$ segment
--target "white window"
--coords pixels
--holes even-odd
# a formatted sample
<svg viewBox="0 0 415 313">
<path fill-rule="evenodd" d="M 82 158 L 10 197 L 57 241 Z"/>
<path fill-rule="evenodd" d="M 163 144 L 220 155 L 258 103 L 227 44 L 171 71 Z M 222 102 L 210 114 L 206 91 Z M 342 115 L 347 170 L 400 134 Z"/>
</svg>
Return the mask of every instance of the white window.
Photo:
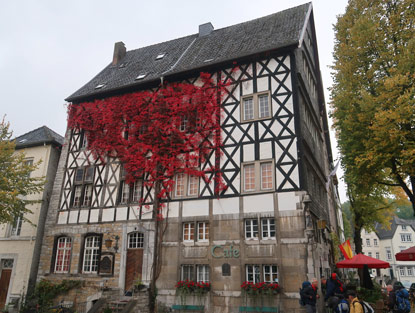
<svg viewBox="0 0 415 313">
<path fill-rule="evenodd" d="M 245 238 L 248 239 L 257 239 L 258 237 L 258 220 L 256 219 L 246 219 L 245 222 Z"/>
<path fill-rule="evenodd" d="M 372 257 L 372 252 L 368 252 L 368 256 L 371 257 Z"/>
<path fill-rule="evenodd" d="M 84 131 L 81 131 L 79 137 L 79 148 L 82 149 L 86 149 L 88 143 L 87 142 L 87 137 Z"/>
<path fill-rule="evenodd" d="M 390 249 L 386 249 L 386 255 L 388 260 L 391 260 L 392 258 L 392 254 Z"/>
<path fill-rule="evenodd" d="M 399 267 L 399 270 L 400 276 L 405 276 L 405 268 L 403 267 Z"/>
<path fill-rule="evenodd" d="M 126 178 L 127 174 L 125 169 L 123 166 L 121 169 L 120 182 L 119 201 L 117 201 L 121 204 L 137 203 L 141 200 L 142 194 L 142 180 L 140 179 L 135 180 L 133 183 L 127 183 Z"/>
<path fill-rule="evenodd" d="M 263 265 L 263 277 L 264 277 L 263 281 L 267 283 L 272 283 L 278 281 L 278 275 L 277 266 L 275 265 Z"/>
<path fill-rule="evenodd" d="M 67 237 L 60 237 L 57 241 L 54 272 L 57 273 L 67 273 L 69 272 L 69 268 L 71 253 L 71 249 L 72 245 L 71 238 Z"/>
<path fill-rule="evenodd" d="M 366 239 L 366 245 L 369 246 L 370 246 L 370 239 Z"/>
<path fill-rule="evenodd" d="M 272 190 L 274 187 L 274 171 L 275 173 L 274 163 L 271 161 L 259 161 L 251 163 L 247 163 L 242 166 L 242 178 L 242 188 L 243 192 L 248 192 L 263 191 Z"/>
<path fill-rule="evenodd" d="M 403 231 L 406 231 L 407 230 L 407 226 L 405 225 L 401 225 Z"/>
<path fill-rule="evenodd" d="M 246 265 L 246 280 L 253 283 L 257 283 L 260 282 L 260 266 L 258 265 Z"/>
<path fill-rule="evenodd" d="M 376 259 L 380 259 L 380 255 L 379 252 L 376 252 Z"/>
<path fill-rule="evenodd" d="M 100 236 L 89 236 L 85 238 L 84 250 L 83 261 L 83 273 L 97 273 L 98 271 L 98 267 L 101 245 L 101 241 Z"/>
<path fill-rule="evenodd" d="M 133 232 L 128 235 L 128 249 L 132 249 L 143 248 L 144 246 L 144 234 L 140 232 Z"/>
<path fill-rule="evenodd" d="M 273 218 L 265 218 L 261 220 L 262 228 L 262 239 L 266 239 L 275 238 L 275 219 Z"/>
<path fill-rule="evenodd" d="M 27 159 L 23 161 L 24 165 L 27 166 L 31 166 L 33 165 L 33 161 L 35 160 L 32 159 Z M 30 171 L 27 175 L 27 177 L 30 177 L 31 172 Z"/>
<path fill-rule="evenodd" d="M 196 266 L 197 276 L 197 282 L 209 282 L 209 266 L 207 265 L 198 265 Z"/>
<path fill-rule="evenodd" d="M 174 197 L 178 198 L 185 197 L 197 196 L 198 195 L 199 187 L 199 177 L 197 176 L 192 175 L 188 175 L 184 173 L 179 173 L 175 175 Z"/>
<path fill-rule="evenodd" d="M 412 242 L 412 238 L 411 234 L 406 234 L 406 241 L 408 242 Z"/>
<path fill-rule="evenodd" d="M 271 117 L 271 108 L 270 95 L 268 91 L 264 93 L 258 93 L 250 95 L 244 96 L 241 101 L 242 103 L 242 121 L 249 121 L 259 119 L 263 119 Z"/>
<path fill-rule="evenodd" d="M 199 241 L 208 241 L 209 239 L 209 223 L 205 222 L 198 222 L 197 225 L 197 234 L 198 232 L 197 239 Z"/>
<path fill-rule="evenodd" d="M 188 280 L 192 281 L 193 279 L 193 265 L 182 265 L 181 268 L 181 280 Z"/>
<path fill-rule="evenodd" d="M 407 275 L 409 276 L 413 276 L 413 272 L 412 267 L 407 267 Z"/>
<path fill-rule="evenodd" d="M 194 223 L 192 222 L 185 222 L 187 223 L 183 223 L 183 241 L 194 241 Z"/>
<path fill-rule="evenodd" d="M 378 240 L 377 239 L 373 239 L 374 243 L 374 246 L 378 246 Z"/>
<path fill-rule="evenodd" d="M 12 236 L 20 236 L 23 220 L 23 215 L 17 215 L 19 216 L 15 216 L 11 229 L 10 234 Z"/>
<path fill-rule="evenodd" d="M 184 116 L 181 118 L 179 130 L 182 132 L 186 131 L 187 129 L 188 124 L 188 120 L 187 116 Z"/>
<path fill-rule="evenodd" d="M 404 234 L 400 234 L 401 240 L 401 242 L 406 242 L 406 235 Z"/>
</svg>

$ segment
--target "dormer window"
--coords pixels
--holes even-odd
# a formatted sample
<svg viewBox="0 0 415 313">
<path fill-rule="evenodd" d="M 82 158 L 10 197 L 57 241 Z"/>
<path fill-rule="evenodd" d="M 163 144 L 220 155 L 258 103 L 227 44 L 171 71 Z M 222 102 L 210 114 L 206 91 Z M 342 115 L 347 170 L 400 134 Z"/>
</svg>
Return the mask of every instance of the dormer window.
<svg viewBox="0 0 415 313">
<path fill-rule="evenodd" d="M 156 60 L 158 60 L 163 59 L 166 54 L 167 53 L 159 53 L 156 58 Z"/>
<path fill-rule="evenodd" d="M 147 75 L 146 73 L 142 73 L 144 74 L 139 74 L 136 78 L 136 80 L 140 80 L 145 78 Z"/>
</svg>

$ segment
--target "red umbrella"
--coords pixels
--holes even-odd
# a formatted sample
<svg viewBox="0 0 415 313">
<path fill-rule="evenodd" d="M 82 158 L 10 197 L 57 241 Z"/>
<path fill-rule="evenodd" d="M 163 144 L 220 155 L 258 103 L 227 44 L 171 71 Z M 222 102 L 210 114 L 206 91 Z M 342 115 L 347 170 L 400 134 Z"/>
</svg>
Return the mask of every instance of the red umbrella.
<svg viewBox="0 0 415 313">
<path fill-rule="evenodd" d="M 389 268 L 390 266 L 391 265 L 387 262 L 367 256 L 363 254 L 356 254 L 352 259 L 340 261 L 341 262 L 336 263 L 337 268 L 363 268 L 365 264 L 366 265 L 370 268 Z"/>
<path fill-rule="evenodd" d="M 399 261 L 415 261 L 415 247 L 411 247 L 396 254 L 395 255 L 396 260 Z"/>
</svg>

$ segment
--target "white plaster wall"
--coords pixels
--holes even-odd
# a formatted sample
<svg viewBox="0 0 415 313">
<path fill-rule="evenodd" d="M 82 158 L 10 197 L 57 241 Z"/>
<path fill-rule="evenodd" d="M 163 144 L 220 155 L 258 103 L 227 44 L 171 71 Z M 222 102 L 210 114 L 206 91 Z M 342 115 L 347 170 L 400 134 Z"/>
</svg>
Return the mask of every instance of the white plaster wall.
<svg viewBox="0 0 415 313">
<path fill-rule="evenodd" d="M 232 198 L 216 199 L 213 200 L 213 215 L 226 214 L 238 214 L 239 212 L 239 198 L 235 197 Z"/>
<path fill-rule="evenodd" d="M 296 210 L 297 208 L 297 203 L 300 203 L 300 196 L 295 195 L 295 192 L 282 192 L 277 194 L 278 200 L 278 210 L 281 211 Z"/>
<path fill-rule="evenodd" d="M 243 212 L 246 213 L 253 213 L 270 212 L 274 212 L 274 207 L 273 194 L 263 194 L 259 195 L 245 196 L 243 198 Z"/>
<path fill-rule="evenodd" d="M 114 208 L 106 208 L 102 210 L 102 221 L 105 222 L 109 222 L 114 221 Z"/>
<path fill-rule="evenodd" d="M 199 216 L 205 216 L 209 215 L 209 204 L 208 200 L 196 200 L 194 201 L 184 201 L 183 203 L 182 212 L 182 216 L 184 217 Z"/>
</svg>

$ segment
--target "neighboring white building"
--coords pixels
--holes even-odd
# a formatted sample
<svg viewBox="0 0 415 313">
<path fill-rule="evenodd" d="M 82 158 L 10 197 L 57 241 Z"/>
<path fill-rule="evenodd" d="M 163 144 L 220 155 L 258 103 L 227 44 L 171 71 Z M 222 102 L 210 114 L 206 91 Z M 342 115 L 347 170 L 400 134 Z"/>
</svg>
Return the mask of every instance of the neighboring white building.
<svg viewBox="0 0 415 313">
<path fill-rule="evenodd" d="M 362 239 L 362 247 L 364 254 L 376 258 L 389 262 L 391 266 L 390 269 L 372 270 L 372 274 L 376 276 L 377 280 L 382 280 L 386 282 L 391 279 L 396 279 L 402 282 L 405 286 L 409 286 L 411 283 L 415 283 L 415 261 L 411 262 L 407 261 L 396 261 L 395 254 L 410 247 L 414 246 L 415 238 L 415 220 L 403 220 L 395 216 L 391 222 L 390 229 L 386 229 L 379 225 L 376 226 L 376 232 L 367 233 L 364 229 L 361 233 Z"/>
<path fill-rule="evenodd" d="M 24 216 L 39 227 L 23 222 L 22 216 L 16 216 L 14 223 L 0 225 L 0 309 L 12 302 L 16 302 L 26 294 L 29 284 L 33 285 L 35 282 L 39 260 L 40 252 L 40 245 L 43 234 L 43 227 L 53 183 L 63 141 L 63 137 L 44 126 L 16 138 L 16 153 L 24 152 L 25 156 L 25 162 L 34 164 L 41 160 L 43 160 L 39 167 L 30 174 L 33 177 L 45 177 L 46 181 L 45 187 L 42 193 L 29 196 L 31 200 L 41 200 L 41 202 L 27 206 L 34 213 Z"/>
</svg>

